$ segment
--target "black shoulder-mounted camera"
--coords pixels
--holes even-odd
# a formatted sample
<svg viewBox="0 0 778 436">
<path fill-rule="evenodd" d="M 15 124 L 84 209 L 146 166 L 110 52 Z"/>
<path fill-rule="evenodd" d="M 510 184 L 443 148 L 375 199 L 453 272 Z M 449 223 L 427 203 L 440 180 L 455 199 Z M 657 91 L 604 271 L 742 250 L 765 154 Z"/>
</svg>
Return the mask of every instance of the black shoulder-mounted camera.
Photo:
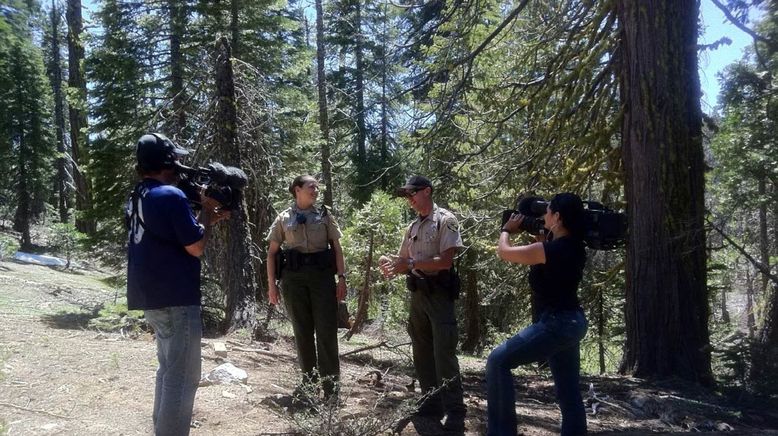
<svg viewBox="0 0 778 436">
<path fill-rule="evenodd" d="M 195 210 L 200 208 L 199 190 L 204 187 L 206 196 L 210 197 L 219 202 L 223 210 L 232 210 L 238 207 L 240 203 L 242 189 L 247 185 L 248 179 L 244 171 L 239 168 L 227 166 L 214 162 L 205 167 L 193 168 L 176 163 L 175 168 L 181 179 L 177 185 L 186 195 Z"/>
<path fill-rule="evenodd" d="M 627 233 L 627 218 L 625 214 L 611 210 L 601 203 L 594 201 L 584 201 L 585 211 L 585 231 L 584 242 L 589 248 L 597 250 L 608 250 L 625 246 Z M 520 199 L 515 210 L 505 210 L 502 214 L 502 227 L 506 223 L 512 214 L 523 214 L 524 218 L 521 224 L 520 229 L 534 235 L 545 233 L 543 216 L 549 203 L 541 197 L 529 196 Z"/>
</svg>

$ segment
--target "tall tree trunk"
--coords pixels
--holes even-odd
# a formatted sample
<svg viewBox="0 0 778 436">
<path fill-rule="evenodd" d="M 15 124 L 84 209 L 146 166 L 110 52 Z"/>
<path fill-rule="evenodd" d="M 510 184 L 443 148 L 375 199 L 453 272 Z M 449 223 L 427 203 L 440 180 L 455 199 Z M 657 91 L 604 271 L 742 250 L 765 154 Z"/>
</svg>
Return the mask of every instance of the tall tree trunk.
<svg viewBox="0 0 778 436">
<path fill-rule="evenodd" d="M 623 111 L 621 134 L 626 180 L 625 186 L 630 230 L 627 249 L 626 340 L 622 370 L 640 377 L 661 377 L 674 376 L 705 384 L 712 383 L 709 340 L 704 217 L 704 172 L 701 129 L 700 88 L 697 59 L 697 44 L 699 5 L 696 0 L 646 0 L 638 2 L 623 0 L 616 3 L 620 26 L 620 89 Z"/>
<path fill-rule="evenodd" d="M 225 324 L 225 331 L 232 331 L 241 327 L 253 332 L 256 325 L 256 277 L 253 267 L 251 252 L 251 242 L 246 213 L 245 199 L 241 196 L 238 209 L 232 210 L 231 217 L 227 222 L 226 255 L 222 261 L 222 283 L 226 294 L 227 304 Z M 216 82 L 217 115 L 215 142 L 221 146 L 221 152 L 226 164 L 241 167 L 242 161 L 237 135 L 237 127 L 238 123 L 233 72 L 229 42 L 226 37 L 222 37 L 217 41 Z"/>
<path fill-rule="evenodd" d="M 772 290 L 769 294 L 765 296 L 765 308 L 761 326 L 756 338 L 756 344 L 752 353 L 752 362 L 750 378 L 760 389 L 770 393 L 774 393 L 778 392 L 778 384 L 774 381 L 778 380 L 778 283 L 772 283 Z"/>
<path fill-rule="evenodd" d="M 61 18 L 60 11 L 55 0 L 52 0 L 51 19 L 51 49 L 50 70 L 55 106 L 55 131 L 58 156 L 56 161 L 57 169 L 57 194 L 59 218 L 61 223 L 67 223 L 69 219 L 68 209 L 69 205 L 69 178 L 68 163 L 65 157 L 66 147 L 64 139 L 65 129 L 64 106 L 64 98 L 62 90 L 62 71 L 59 27 Z"/>
<path fill-rule="evenodd" d="M 721 293 L 720 303 L 721 315 L 722 323 L 727 324 L 731 322 L 730 316 L 727 305 L 728 304 L 727 297 L 727 288 L 732 285 L 728 280 L 722 288 Z"/>
<path fill-rule="evenodd" d="M 317 37 L 316 44 L 317 72 L 318 103 L 319 109 L 319 123 L 321 135 L 321 168 L 323 181 L 325 186 L 324 197 L 324 204 L 331 208 L 333 204 L 333 184 L 330 158 L 331 154 L 327 100 L 326 88 L 327 84 L 325 72 L 325 48 L 322 0 L 316 0 L 315 4 L 316 10 L 316 33 Z"/>
<path fill-rule="evenodd" d="M 750 272 L 750 266 L 747 265 L 746 270 L 746 322 L 748 335 L 749 339 L 754 337 L 756 324 L 755 319 L 755 313 L 754 300 L 755 302 L 753 279 Z"/>
<path fill-rule="evenodd" d="M 385 170 L 388 165 L 388 107 L 389 103 L 387 98 L 388 74 L 387 48 L 389 47 L 388 38 L 388 27 L 387 4 L 385 3 L 383 7 L 382 32 L 382 47 L 381 70 L 381 131 L 380 150 L 381 164 L 382 168 L 380 185 L 382 190 L 387 190 L 389 186 L 389 179 Z"/>
<path fill-rule="evenodd" d="M 767 216 L 767 205 L 768 201 L 766 197 L 766 177 L 763 173 L 759 175 L 758 184 L 758 194 L 760 199 L 758 212 L 759 218 L 759 243 L 760 261 L 765 267 L 770 268 L 770 259 Z M 760 283 L 760 294 L 767 300 L 768 277 L 762 273 Z"/>
<path fill-rule="evenodd" d="M 173 117 L 174 122 L 173 129 L 175 135 L 171 134 L 171 137 L 183 134 L 185 132 L 187 121 L 187 116 L 184 108 L 184 104 L 186 97 L 183 91 L 183 58 L 181 50 L 181 45 L 187 24 L 187 16 L 186 3 L 179 0 L 168 0 L 169 17 L 170 27 L 170 36 L 169 40 L 170 48 L 170 59 L 171 77 L 170 94 L 169 98 L 172 99 Z"/>
<path fill-rule="evenodd" d="M 76 226 L 79 231 L 89 234 L 93 234 L 96 228 L 95 222 L 84 218 L 82 214 L 91 209 L 91 185 L 83 171 L 88 159 L 86 103 L 87 93 L 86 85 L 81 67 L 84 60 L 84 48 L 81 36 L 83 32 L 83 24 L 81 0 L 68 0 L 66 16 L 68 28 L 68 83 L 70 90 L 69 95 L 74 97 L 69 103 L 71 154 L 73 169 L 73 177 L 76 189 L 76 209 L 78 213 L 76 217 Z"/>
<path fill-rule="evenodd" d="M 605 333 L 605 295 L 604 297 L 605 288 L 601 286 L 597 286 L 597 336 L 598 352 L 599 374 L 604 374 L 606 371 L 606 362 L 605 358 L 606 356 Z"/>
<path fill-rule="evenodd" d="M 367 137 L 365 115 L 364 86 L 364 62 L 363 64 L 364 37 L 362 33 L 362 27 L 361 0 L 355 0 L 355 21 L 354 26 L 356 30 L 355 41 L 355 55 L 356 69 L 355 73 L 356 91 L 356 106 L 357 142 L 357 157 L 358 161 L 357 165 L 358 183 L 364 186 L 369 180 L 369 176 L 367 168 L 367 160 L 366 139 Z M 371 191 L 365 187 L 359 187 L 363 190 Z"/>
<path fill-rule="evenodd" d="M 462 282 L 465 291 L 464 302 L 465 340 L 461 343 L 462 351 L 469 353 L 475 353 L 481 344 L 481 333 L 480 300 L 478 292 L 478 273 L 477 269 L 472 267 L 477 261 L 475 250 L 471 249 L 467 257 L 467 264 L 471 267 L 462 268 L 460 272 L 464 275 Z"/>
<path fill-rule="evenodd" d="M 14 217 L 13 229 L 21 233 L 20 250 L 30 250 L 32 247 L 30 230 L 32 211 L 32 198 L 28 181 L 29 174 L 28 169 L 29 158 L 27 150 L 28 145 L 24 133 L 24 126 L 19 126 L 19 130 L 18 143 L 19 150 L 18 157 L 18 171 L 19 177 L 17 185 L 17 206 Z"/>
<path fill-rule="evenodd" d="M 368 253 L 365 262 L 365 277 L 362 290 L 359 295 L 357 313 L 356 311 L 354 322 L 345 336 L 345 340 L 350 340 L 354 333 L 359 333 L 362 329 L 364 324 L 367 319 L 369 307 L 369 303 L 371 298 L 372 278 L 372 266 L 374 247 L 374 233 L 372 229 L 369 234 Z"/>
<path fill-rule="evenodd" d="M 240 27 L 239 20 L 239 11 L 240 7 L 239 0 L 232 0 L 230 3 L 230 32 L 231 38 L 230 40 L 233 56 L 240 57 L 239 32 Z"/>
</svg>

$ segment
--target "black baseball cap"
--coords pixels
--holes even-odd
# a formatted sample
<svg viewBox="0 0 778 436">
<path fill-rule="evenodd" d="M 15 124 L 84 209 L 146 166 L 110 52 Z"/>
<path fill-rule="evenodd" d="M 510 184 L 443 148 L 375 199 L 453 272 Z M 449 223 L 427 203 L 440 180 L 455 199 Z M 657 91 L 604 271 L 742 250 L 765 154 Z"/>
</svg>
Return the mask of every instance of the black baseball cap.
<svg viewBox="0 0 778 436">
<path fill-rule="evenodd" d="M 405 196 L 416 191 L 429 187 L 432 188 L 432 184 L 429 179 L 423 176 L 416 175 L 409 178 L 404 186 L 397 188 L 395 192 L 397 196 Z"/>
<path fill-rule="evenodd" d="M 144 171 L 158 171 L 164 169 L 173 167 L 178 157 L 189 154 L 189 151 L 176 145 L 173 141 L 167 138 L 164 134 L 158 133 L 144 134 L 139 140 L 137 146 L 137 159 L 140 169 Z"/>
</svg>

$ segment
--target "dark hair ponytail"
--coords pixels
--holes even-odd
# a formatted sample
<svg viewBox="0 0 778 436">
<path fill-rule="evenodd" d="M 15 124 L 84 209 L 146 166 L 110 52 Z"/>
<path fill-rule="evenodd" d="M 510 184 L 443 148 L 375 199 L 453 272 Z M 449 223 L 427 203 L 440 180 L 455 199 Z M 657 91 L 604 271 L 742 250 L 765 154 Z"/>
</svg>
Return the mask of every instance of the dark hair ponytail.
<svg viewBox="0 0 778 436">
<path fill-rule="evenodd" d="M 300 175 L 296 176 L 289 187 L 289 191 L 292 195 L 293 198 L 296 198 L 295 188 L 305 186 L 303 185 L 309 181 L 316 181 L 316 179 L 309 175 Z"/>
<path fill-rule="evenodd" d="M 551 200 L 549 204 L 551 211 L 559 213 L 564 226 L 575 239 L 583 240 L 585 235 L 585 213 L 583 203 L 581 199 L 578 195 L 567 192 L 555 195 Z"/>
</svg>

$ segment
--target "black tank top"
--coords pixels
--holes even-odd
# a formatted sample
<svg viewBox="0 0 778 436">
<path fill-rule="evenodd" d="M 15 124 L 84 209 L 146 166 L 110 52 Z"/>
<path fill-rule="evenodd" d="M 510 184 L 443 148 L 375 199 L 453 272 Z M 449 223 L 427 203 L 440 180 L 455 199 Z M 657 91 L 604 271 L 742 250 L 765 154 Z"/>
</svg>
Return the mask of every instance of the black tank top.
<svg viewBox="0 0 778 436">
<path fill-rule="evenodd" d="M 547 263 L 530 266 L 529 281 L 532 291 L 532 295 L 535 306 L 535 313 L 539 314 L 547 310 L 574 310 L 580 307 L 577 292 L 582 277 L 586 259 L 586 253 L 583 241 L 568 236 L 543 243 Z"/>
</svg>

